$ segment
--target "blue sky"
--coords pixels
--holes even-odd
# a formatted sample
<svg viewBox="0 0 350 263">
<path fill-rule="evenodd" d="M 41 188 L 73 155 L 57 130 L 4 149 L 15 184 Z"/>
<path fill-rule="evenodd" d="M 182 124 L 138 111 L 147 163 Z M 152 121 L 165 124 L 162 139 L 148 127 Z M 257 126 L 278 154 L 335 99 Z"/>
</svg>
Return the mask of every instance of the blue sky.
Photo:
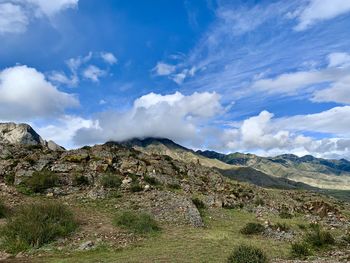
<svg viewBox="0 0 350 263">
<path fill-rule="evenodd" d="M 274 155 L 288 152 L 300 155 L 310 154 L 331 158 L 350 158 L 350 0 L 243 1 L 199 0 L 148 1 L 68 0 L 0 0 L 0 121 L 28 122 L 46 139 L 51 139 L 68 148 L 114 140 L 152 136 L 169 138 L 190 147 L 212 149 L 224 152 L 251 152 L 263 155 Z"/>
</svg>

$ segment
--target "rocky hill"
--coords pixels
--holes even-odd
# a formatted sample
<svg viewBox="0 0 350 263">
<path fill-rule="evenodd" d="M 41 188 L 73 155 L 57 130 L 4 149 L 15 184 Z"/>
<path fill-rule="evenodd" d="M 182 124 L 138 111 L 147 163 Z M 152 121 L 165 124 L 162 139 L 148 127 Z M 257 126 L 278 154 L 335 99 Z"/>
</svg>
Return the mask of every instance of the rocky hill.
<svg viewBox="0 0 350 263">
<path fill-rule="evenodd" d="M 106 262 L 226 262 L 228 251 L 242 243 L 252 243 L 266 251 L 273 262 L 286 262 L 291 244 L 306 235 L 308 224 L 316 223 L 336 237 L 337 243 L 331 246 L 337 255 L 318 252 L 317 256 L 326 260 L 333 258 L 337 263 L 346 258 L 348 248 L 345 243 L 349 229 L 350 207 L 348 203 L 311 191 L 305 191 L 306 186 L 287 180 L 268 176 L 251 168 L 226 165 L 224 170 L 209 166 L 211 159 L 166 140 L 153 139 L 132 141 L 121 143 L 109 142 L 105 144 L 65 151 L 49 148 L 29 126 L 20 126 L 24 133 L 4 128 L 0 148 L 0 229 L 4 228 L 13 235 L 12 241 L 6 233 L 0 230 L 0 260 L 6 258 L 8 262 L 99 262 L 102 258 Z M 70 230 L 69 234 L 64 232 L 67 222 L 47 239 L 26 240 L 31 230 L 36 233 L 46 226 L 51 231 L 61 223 L 61 216 L 66 216 L 75 222 L 79 227 Z M 260 229 L 259 235 L 246 235 L 242 229 L 254 221 Z M 269 189 L 264 187 L 274 187 L 284 182 L 283 190 Z M 150 235 L 141 231 L 156 230 L 161 233 Z M 261 187 L 250 184 L 259 177 Z M 12 227 L 19 220 L 24 220 L 23 224 Z M 142 215 L 144 221 L 138 225 L 137 221 Z M 69 212 L 56 204 L 63 204 Z M 44 231 L 40 234 L 46 237 L 48 232 Z M 38 220 L 43 220 L 38 229 Z M 237 182 L 236 177 L 245 182 Z M 214 160 L 212 164 L 222 162 Z M 19 233 L 24 228 L 24 234 Z"/>
<path fill-rule="evenodd" d="M 64 150 L 64 148 L 58 145 L 52 141 L 46 141 L 42 139 L 40 135 L 36 133 L 31 126 L 27 124 L 5 123 L 0 123 L 0 144 L 20 144 L 25 145 L 42 146 L 52 150 Z"/>
</svg>

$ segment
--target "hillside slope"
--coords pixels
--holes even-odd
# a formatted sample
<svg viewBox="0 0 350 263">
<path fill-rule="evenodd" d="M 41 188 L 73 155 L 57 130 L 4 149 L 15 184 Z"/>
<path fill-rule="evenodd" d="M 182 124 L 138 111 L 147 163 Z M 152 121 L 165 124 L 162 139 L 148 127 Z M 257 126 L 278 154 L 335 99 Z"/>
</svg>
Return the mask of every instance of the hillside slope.
<svg viewBox="0 0 350 263">
<path fill-rule="evenodd" d="M 330 160 L 318 158 L 309 155 L 303 157 L 287 154 L 274 157 L 262 157 L 251 154 L 234 153 L 230 154 L 223 154 L 212 151 L 197 151 L 197 153 L 208 158 L 220 160 L 228 164 L 250 167 L 272 176 L 286 178 L 297 182 L 301 182 L 316 187 L 328 189 L 350 190 L 350 162 L 344 159 L 338 160 Z"/>
</svg>

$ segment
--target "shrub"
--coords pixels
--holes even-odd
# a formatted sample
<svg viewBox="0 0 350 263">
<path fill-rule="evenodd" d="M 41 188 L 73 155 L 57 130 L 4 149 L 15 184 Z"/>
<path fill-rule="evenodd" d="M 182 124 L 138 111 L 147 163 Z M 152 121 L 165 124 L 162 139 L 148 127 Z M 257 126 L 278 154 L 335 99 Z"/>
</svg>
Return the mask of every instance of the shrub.
<svg viewBox="0 0 350 263">
<path fill-rule="evenodd" d="M 77 174 L 73 177 L 73 185 L 80 186 L 84 186 L 89 185 L 89 181 L 87 177 L 83 175 Z"/>
<path fill-rule="evenodd" d="M 134 182 L 131 184 L 131 188 L 130 188 L 132 192 L 139 192 L 143 190 L 143 188 L 138 182 Z"/>
<path fill-rule="evenodd" d="M 265 202 L 262 198 L 258 197 L 257 197 L 254 202 L 256 204 L 254 205 L 260 206 L 264 206 L 265 204 Z"/>
<path fill-rule="evenodd" d="M 342 240 L 350 244 L 350 233 L 348 233 L 346 234 L 342 237 Z"/>
<path fill-rule="evenodd" d="M 293 215 L 289 212 L 288 208 L 284 207 L 283 206 L 279 214 L 280 218 L 285 219 L 289 219 L 293 218 Z"/>
<path fill-rule="evenodd" d="M 146 175 L 145 177 L 144 175 L 144 178 L 145 182 L 146 182 L 151 185 L 159 185 L 160 183 L 156 178 L 152 177 Z"/>
<path fill-rule="evenodd" d="M 8 173 L 10 174 L 6 174 L 4 177 L 4 180 L 6 185 L 13 185 L 15 181 L 15 174 L 13 173 Z"/>
<path fill-rule="evenodd" d="M 7 210 L 5 205 L 4 204 L 2 200 L 0 200 L 0 218 L 4 218 L 6 215 Z"/>
<path fill-rule="evenodd" d="M 261 234 L 265 229 L 263 225 L 259 223 L 247 223 L 240 231 L 242 234 L 247 235 L 252 235 Z"/>
<path fill-rule="evenodd" d="M 46 189 L 57 186 L 58 184 L 58 176 L 54 173 L 48 170 L 41 170 L 43 171 L 38 171 L 33 173 L 32 177 L 31 177 L 26 180 L 25 179 L 24 185 L 31 191 L 35 193 L 41 193 L 45 191 Z"/>
<path fill-rule="evenodd" d="M 320 226 L 316 224 L 315 224 L 311 226 L 311 230 L 306 234 L 305 241 L 315 248 L 322 248 L 322 247 L 335 244 L 335 240 L 331 233 L 328 231 L 322 230 Z"/>
<path fill-rule="evenodd" d="M 198 210 L 205 209 L 206 207 L 206 206 L 203 201 L 198 198 L 193 198 L 192 200 L 193 204 L 197 207 Z"/>
<path fill-rule="evenodd" d="M 160 229 L 156 222 L 149 214 L 142 212 L 137 212 L 128 210 L 117 214 L 113 221 L 114 225 L 124 228 L 125 228 L 135 233 L 140 234 L 145 234 L 160 231 Z"/>
<path fill-rule="evenodd" d="M 172 183 L 168 184 L 168 187 L 171 189 L 177 190 L 181 189 L 181 185 L 177 183 Z"/>
<path fill-rule="evenodd" d="M 260 249 L 252 246 L 244 245 L 240 245 L 235 249 L 229 257 L 227 262 L 230 263 L 267 263 L 268 261 L 267 257 L 264 252 Z"/>
<path fill-rule="evenodd" d="M 119 188 L 122 183 L 122 180 L 118 177 L 116 175 L 110 174 L 105 174 L 101 179 L 101 183 L 104 188 Z"/>
<path fill-rule="evenodd" d="M 1 235 L 3 236 L 3 242 L 2 244 L 7 252 L 11 253 L 15 253 L 34 247 L 39 247 L 60 237 L 64 237 L 70 234 L 77 228 L 77 224 L 70 210 L 69 210 L 62 204 L 51 202 L 40 203 L 36 203 L 24 205 L 10 217 L 8 222 L 1 231 Z"/>
<path fill-rule="evenodd" d="M 300 242 L 298 243 L 293 243 L 291 247 L 291 256 L 292 258 L 305 259 L 312 254 L 308 244 L 304 242 Z"/>
</svg>

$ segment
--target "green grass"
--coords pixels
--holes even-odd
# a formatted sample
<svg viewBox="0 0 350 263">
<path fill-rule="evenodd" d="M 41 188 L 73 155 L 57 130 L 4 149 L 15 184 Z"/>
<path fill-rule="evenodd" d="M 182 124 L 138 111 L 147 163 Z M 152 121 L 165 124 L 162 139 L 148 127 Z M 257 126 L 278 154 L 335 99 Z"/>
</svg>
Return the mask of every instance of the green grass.
<svg viewBox="0 0 350 263">
<path fill-rule="evenodd" d="M 52 241 L 59 237 L 64 237 L 70 234 L 77 228 L 77 224 L 73 217 L 73 215 L 67 207 L 59 203 L 49 201 L 44 202 L 34 203 L 25 205 L 16 210 L 8 220 L 7 224 L 0 230 L 1 246 L 9 253 L 17 253 L 21 251 L 27 250 L 33 247 L 39 247 Z"/>
<path fill-rule="evenodd" d="M 71 262 L 77 263 L 84 262 L 171 262 L 180 263 L 205 262 L 226 262 L 233 249 L 242 244 L 249 244 L 268 252 L 269 258 L 288 258 L 289 254 L 290 244 L 284 241 L 278 241 L 257 236 L 246 236 L 240 233 L 240 229 L 248 222 L 255 220 L 255 215 L 244 211 L 219 209 L 209 209 L 204 219 L 207 228 L 196 228 L 189 226 L 162 225 L 162 232 L 157 235 L 148 237 L 138 243 L 119 250 L 111 250 L 107 249 L 103 251 L 74 252 L 67 255 L 63 253 L 53 256 L 49 261 L 46 257 L 44 262 L 60 262 L 58 263 Z M 276 221 L 281 219 L 275 218 Z"/>
</svg>

